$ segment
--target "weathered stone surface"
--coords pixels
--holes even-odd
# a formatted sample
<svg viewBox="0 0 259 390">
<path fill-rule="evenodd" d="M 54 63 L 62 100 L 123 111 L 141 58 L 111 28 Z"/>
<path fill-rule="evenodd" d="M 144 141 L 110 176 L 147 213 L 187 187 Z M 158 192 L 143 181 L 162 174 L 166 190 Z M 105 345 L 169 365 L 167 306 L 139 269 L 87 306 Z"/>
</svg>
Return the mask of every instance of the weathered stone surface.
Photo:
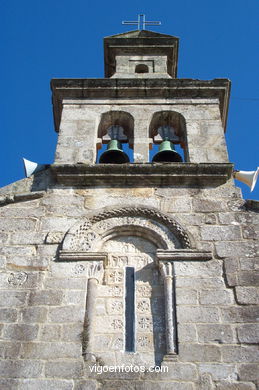
<svg viewBox="0 0 259 390">
<path fill-rule="evenodd" d="M 57 378 L 62 378 L 66 379 L 77 378 L 77 379 L 83 376 L 83 361 L 73 360 L 69 360 L 60 362 L 58 361 L 47 362 L 45 365 L 45 373 L 46 377 Z"/>
<path fill-rule="evenodd" d="M 58 341 L 61 337 L 61 326 L 59 325 L 49 325 L 45 324 L 47 325 L 42 326 L 40 330 L 40 334 L 39 338 L 43 341 Z"/>
<path fill-rule="evenodd" d="M 0 373 L 1 377 L 14 378 L 37 378 L 41 375 L 43 368 L 43 363 L 39 361 L 31 360 L 3 360 L 1 361 L 0 362 Z"/>
<path fill-rule="evenodd" d="M 215 241 L 222 241 L 220 240 L 229 241 L 233 240 L 235 241 L 240 239 L 241 237 L 240 228 L 237 226 L 201 226 L 201 236 L 202 240 Z"/>
<path fill-rule="evenodd" d="M 226 202 L 223 201 L 219 202 L 218 200 L 206 199 L 193 199 L 193 211 L 196 212 L 214 212 L 218 211 L 227 210 L 227 206 Z"/>
<path fill-rule="evenodd" d="M 252 307 L 238 307 L 232 306 L 234 307 L 222 308 L 221 309 L 221 315 L 224 322 L 232 323 L 236 323 L 236 322 L 240 323 L 244 322 L 248 323 L 253 322 L 257 322 L 257 319 L 259 315 L 259 308 L 251 306 Z"/>
<path fill-rule="evenodd" d="M 11 323 L 16 322 L 17 318 L 17 310 L 12 308 L 1 308 L 0 311 L 0 321 L 6 323 L 13 322 Z"/>
<path fill-rule="evenodd" d="M 10 291 L 4 290 L 2 292 L 1 291 L 2 297 L 0 301 L 0 306 L 7 307 L 19 307 L 24 305 L 27 297 L 28 293 L 24 291 Z"/>
<path fill-rule="evenodd" d="M 189 323 L 189 322 L 193 323 L 198 322 L 205 323 L 218 322 L 219 320 L 219 312 L 217 307 L 213 308 L 209 307 L 189 306 L 182 306 L 184 307 L 178 306 L 178 311 L 177 309 L 178 316 L 178 320 L 183 323 L 185 322 Z"/>
<path fill-rule="evenodd" d="M 229 381 L 237 380 L 238 376 L 237 375 L 236 366 L 233 364 L 211 363 L 209 364 L 199 364 L 199 368 L 200 372 L 204 374 L 209 373 L 212 377 L 212 379 L 217 381 L 222 380 L 231 380 Z"/>
<path fill-rule="evenodd" d="M 73 390 L 97 390 L 99 386 L 99 385 L 96 381 L 92 380 L 83 380 L 79 381 L 75 380 L 74 382 L 74 386 Z"/>
<path fill-rule="evenodd" d="M 236 292 L 237 302 L 244 305 L 247 304 L 259 304 L 259 287 L 240 287 L 238 286 L 235 288 Z M 259 279 L 258 281 L 258 286 L 259 284 Z"/>
<path fill-rule="evenodd" d="M 238 370 L 240 380 L 245 381 L 258 381 L 259 379 L 259 364 L 257 363 L 245 363 L 247 364 L 243 364 L 239 365 Z"/>
<path fill-rule="evenodd" d="M 241 257 L 246 256 L 251 257 L 255 256 L 256 252 L 255 251 L 255 246 L 253 242 L 230 242 L 223 241 L 215 243 L 216 251 L 217 255 L 222 258 L 227 257 L 231 257 L 236 256 Z"/>
<path fill-rule="evenodd" d="M 78 358 L 78 356 L 81 356 L 81 345 L 76 343 L 54 342 L 33 342 L 35 343 L 29 342 L 31 343 L 23 343 L 20 354 L 22 359 L 42 359 L 46 360 L 51 359 L 57 359 Z"/>
<path fill-rule="evenodd" d="M 239 325 L 237 328 L 237 333 L 239 342 L 244 343 L 250 344 L 259 343 L 259 324 L 246 324 L 244 325 Z"/>
<path fill-rule="evenodd" d="M 78 306 L 71 305 L 67 306 L 50 308 L 49 311 L 49 317 L 51 322 L 61 323 L 76 322 L 80 321 L 83 322 L 84 316 L 84 305 L 82 306 Z"/>
<path fill-rule="evenodd" d="M 63 292 L 59 290 L 41 290 L 43 291 L 32 292 L 29 297 L 29 304 L 32 305 L 37 305 L 35 306 L 41 305 L 56 306 L 60 304 L 62 300 L 63 296 Z"/>
<path fill-rule="evenodd" d="M 47 308 L 45 307 L 31 307 L 24 309 L 21 311 L 22 317 L 22 321 L 28 323 L 41 323 L 46 321 L 47 315 Z"/>
<path fill-rule="evenodd" d="M 232 383 L 226 381 L 222 382 L 224 381 L 221 382 L 216 384 L 216 390 L 256 390 L 255 384 L 251 383 L 247 383 L 241 382 L 243 383 L 238 382 Z"/>
<path fill-rule="evenodd" d="M 214 345 L 207 345 L 193 344 L 189 343 L 187 344 L 180 344 L 179 349 L 179 357 L 181 361 L 190 362 L 217 362 L 221 361 L 221 351 L 219 347 Z"/>
<path fill-rule="evenodd" d="M 183 324 L 179 323 L 178 326 L 178 333 L 179 341 L 180 343 L 185 342 L 196 342 L 197 340 L 197 334 L 195 325 L 191 324 Z"/>
<path fill-rule="evenodd" d="M 16 359 L 18 355 L 19 357 L 20 347 L 21 347 L 20 343 L 17 343 L 17 341 L 13 342 L 14 341 L 9 341 L 3 340 L 5 341 L 1 341 L 0 350 L 0 356 L 4 359 Z"/>
<path fill-rule="evenodd" d="M 225 343 L 229 344 L 236 340 L 234 340 L 234 334 L 232 329 L 230 325 L 216 324 L 203 324 L 205 325 L 198 324 L 197 327 L 198 338 L 199 342 L 203 343 L 213 342 L 217 342 L 220 344 Z"/>
<path fill-rule="evenodd" d="M 218 290 L 214 289 L 216 290 L 201 290 L 199 294 L 200 296 L 199 298 L 200 304 L 205 305 L 229 305 L 233 303 L 234 301 L 234 297 L 232 291 L 224 290 Z"/>
<path fill-rule="evenodd" d="M 19 383 L 19 390 L 36 390 L 34 389 L 41 390 L 72 390 L 73 388 L 73 381 L 71 380 L 64 380 L 44 379 L 26 379 Z"/>
<path fill-rule="evenodd" d="M 259 362 L 259 350 L 257 346 L 243 346 L 245 347 L 237 346 L 222 346 L 221 350 L 222 352 L 223 361 L 226 362 L 250 362 L 252 363 Z"/>
<path fill-rule="evenodd" d="M 39 328 L 37 325 L 21 324 L 10 324 L 5 327 L 5 328 L 3 332 L 3 336 L 5 339 L 18 340 L 26 341 L 33 340 L 37 337 Z"/>
<path fill-rule="evenodd" d="M 238 279 L 238 284 L 242 286 L 258 286 L 259 289 L 259 271 L 255 270 L 252 271 L 239 271 L 237 275 Z"/>
</svg>

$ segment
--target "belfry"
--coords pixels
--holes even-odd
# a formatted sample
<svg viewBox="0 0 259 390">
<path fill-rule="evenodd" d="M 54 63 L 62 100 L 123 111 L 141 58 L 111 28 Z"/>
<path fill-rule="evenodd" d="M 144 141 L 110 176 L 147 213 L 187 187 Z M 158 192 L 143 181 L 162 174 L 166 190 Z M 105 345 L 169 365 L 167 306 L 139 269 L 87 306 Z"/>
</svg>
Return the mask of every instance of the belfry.
<svg viewBox="0 0 259 390">
<path fill-rule="evenodd" d="M 207 81 L 177 78 L 179 38 L 146 30 L 137 30 L 104 38 L 105 79 L 52 79 L 51 84 L 55 130 L 59 133 L 54 164 L 44 166 L 31 176 L 0 190 L 1 287 L 3 296 L 1 312 L 2 332 L 1 388 L 13 389 L 104 390 L 118 389 L 211 390 L 255 390 L 259 384 L 258 371 L 258 274 L 256 264 L 258 253 L 258 201 L 244 201 L 233 181 L 233 164 L 229 162 L 225 138 L 230 89 L 230 80 L 218 79 Z"/>
</svg>

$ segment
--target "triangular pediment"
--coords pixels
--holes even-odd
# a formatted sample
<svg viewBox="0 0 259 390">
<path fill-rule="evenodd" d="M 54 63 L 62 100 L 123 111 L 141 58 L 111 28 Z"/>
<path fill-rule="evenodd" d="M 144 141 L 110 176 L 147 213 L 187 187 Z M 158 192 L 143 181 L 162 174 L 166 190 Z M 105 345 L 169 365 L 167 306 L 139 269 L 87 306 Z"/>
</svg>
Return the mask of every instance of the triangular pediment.
<svg viewBox="0 0 259 390">
<path fill-rule="evenodd" d="M 148 30 L 132 30 L 134 31 L 129 31 L 127 32 L 109 36 L 105 38 L 164 38 L 177 38 L 171 35 L 163 34 L 156 32 Z"/>
</svg>

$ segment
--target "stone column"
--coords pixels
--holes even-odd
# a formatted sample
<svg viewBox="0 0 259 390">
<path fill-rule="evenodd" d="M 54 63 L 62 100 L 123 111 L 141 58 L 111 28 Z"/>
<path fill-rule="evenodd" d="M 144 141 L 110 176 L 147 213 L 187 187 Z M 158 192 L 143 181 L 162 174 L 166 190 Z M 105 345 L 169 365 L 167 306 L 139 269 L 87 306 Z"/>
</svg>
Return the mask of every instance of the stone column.
<svg viewBox="0 0 259 390">
<path fill-rule="evenodd" d="M 84 358 L 88 361 L 95 362 L 96 360 L 94 353 L 93 355 L 94 347 L 94 339 L 95 317 L 95 308 L 97 292 L 97 287 L 103 276 L 103 261 L 93 261 L 88 266 L 87 274 L 88 274 L 87 290 L 86 303 L 86 307 L 84 323 L 83 340 L 83 354 Z"/>
<path fill-rule="evenodd" d="M 167 358 L 173 357 L 177 354 L 176 341 L 176 327 L 175 304 L 175 297 L 174 274 L 174 266 L 173 262 L 167 261 L 159 261 L 159 268 L 164 280 L 164 287 L 165 309 L 165 316 L 166 336 L 166 340 Z"/>
</svg>

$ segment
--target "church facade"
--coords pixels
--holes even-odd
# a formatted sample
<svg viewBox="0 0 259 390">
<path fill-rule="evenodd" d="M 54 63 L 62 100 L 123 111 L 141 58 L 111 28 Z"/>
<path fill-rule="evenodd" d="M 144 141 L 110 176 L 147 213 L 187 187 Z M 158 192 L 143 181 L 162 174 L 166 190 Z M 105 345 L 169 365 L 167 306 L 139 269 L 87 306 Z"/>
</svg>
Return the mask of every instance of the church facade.
<svg viewBox="0 0 259 390">
<path fill-rule="evenodd" d="M 55 79 L 51 82 L 55 128 L 59 135 L 54 163 L 47 168 L 0 190 L 0 236 L 1 340 L 0 389 L 111 390 L 115 389 L 142 390 L 257 390 L 259 385 L 258 264 L 258 201 L 244 201 L 232 178 L 233 167 L 228 158 L 225 135 L 230 89 L 230 82 L 226 78 L 207 81 L 177 78 L 178 38 L 145 30 L 139 30 L 104 38 L 105 79 Z"/>
</svg>

